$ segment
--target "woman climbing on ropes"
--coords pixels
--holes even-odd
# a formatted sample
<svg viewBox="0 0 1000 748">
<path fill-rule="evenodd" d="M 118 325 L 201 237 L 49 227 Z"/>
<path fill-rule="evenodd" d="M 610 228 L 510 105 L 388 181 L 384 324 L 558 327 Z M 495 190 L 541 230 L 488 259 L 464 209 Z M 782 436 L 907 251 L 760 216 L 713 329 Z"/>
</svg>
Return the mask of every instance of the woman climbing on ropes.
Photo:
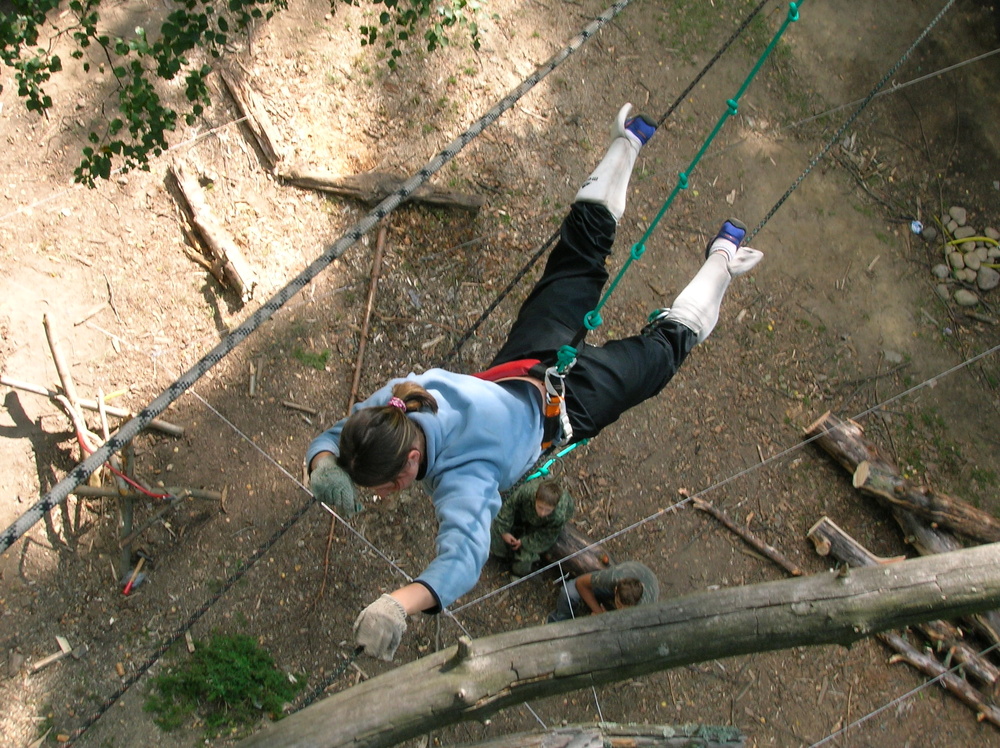
<svg viewBox="0 0 1000 748">
<path fill-rule="evenodd" d="M 347 517 L 361 510 L 354 484 L 381 497 L 402 490 L 419 480 L 431 495 L 439 523 L 436 557 L 413 582 L 374 601 L 361 612 L 354 624 L 355 643 L 371 656 L 391 660 L 405 631 L 408 614 L 439 612 L 474 586 L 489 555 L 491 522 L 501 508 L 501 492 L 510 488 L 536 463 L 545 442 L 571 443 L 592 437 L 630 408 L 657 394 L 667 384 L 694 345 L 706 339 L 718 320 L 720 305 L 731 278 L 750 270 L 763 255 L 740 245 L 746 230 L 738 221 L 728 220 L 707 248 L 705 264 L 669 308 L 658 310 L 638 335 L 596 346 L 582 345 L 571 368 L 555 371 L 556 352 L 576 335 L 587 312 L 594 308 L 608 279 L 606 264 L 625 205 L 628 183 L 638 153 L 656 129 L 645 116 L 628 117 L 632 105 L 625 104 L 612 126 L 612 145 L 577 194 L 543 274 L 521 308 L 507 340 L 487 371 L 474 376 L 436 369 L 394 380 L 357 405 L 352 414 L 312 440 L 306 456 L 313 494 Z M 564 387 L 562 418 L 546 405 L 558 403 Z"/>
</svg>

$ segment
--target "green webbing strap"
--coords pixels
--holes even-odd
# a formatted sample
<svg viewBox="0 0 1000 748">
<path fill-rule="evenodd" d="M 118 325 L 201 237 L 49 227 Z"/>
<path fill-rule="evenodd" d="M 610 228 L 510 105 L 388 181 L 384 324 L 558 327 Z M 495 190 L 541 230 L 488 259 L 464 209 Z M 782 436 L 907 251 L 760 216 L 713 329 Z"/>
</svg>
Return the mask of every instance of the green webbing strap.
<svg viewBox="0 0 1000 748">
<path fill-rule="evenodd" d="M 523 479 L 518 485 L 525 483 L 529 481 L 548 476 L 550 473 L 551 466 L 564 456 L 579 447 L 587 444 L 590 439 L 584 439 L 574 443 L 563 449 L 547 460 L 532 473 Z"/>
<path fill-rule="evenodd" d="M 678 182 L 639 241 L 633 245 L 625 262 L 594 309 L 585 315 L 582 328 L 574 338 L 570 346 L 564 346 L 559 353 L 559 372 L 564 374 L 563 359 L 567 360 L 566 369 L 575 361 L 577 348 L 583 340 L 587 332 L 600 326 L 603 322 L 600 312 L 632 264 L 643 256 L 646 250 L 646 243 L 664 215 L 671 206 L 678 193 L 689 186 L 689 177 L 729 117 L 738 113 L 738 102 L 778 43 L 788 26 L 799 19 L 799 8 L 804 0 L 789 2 L 789 10 L 784 21 L 757 61 L 733 98 L 727 100 L 725 110 L 686 170 L 679 173 Z M 572 358 L 563 352 L 568 348 L 572 350 Z"/>
</svg>

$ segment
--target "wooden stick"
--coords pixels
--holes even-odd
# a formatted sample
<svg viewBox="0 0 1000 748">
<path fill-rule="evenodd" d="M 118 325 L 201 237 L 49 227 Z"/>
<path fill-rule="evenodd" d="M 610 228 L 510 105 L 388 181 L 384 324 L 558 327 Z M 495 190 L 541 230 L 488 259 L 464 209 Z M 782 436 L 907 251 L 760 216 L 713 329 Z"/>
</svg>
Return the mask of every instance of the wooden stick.
<svg viewBox="0 0 1000 748">
<path fill-rule="evenodd" d="M 306 413 L 313 416 L 318 415 L 318 411 L 312 408 L 289 401 L 282 401 L 282 405 L 287 408 Z"/>
<path fill-rule="evenodd" d="M 56 369 L 65 394 L 72 409 L 79 410 L 79 400 L 74 381 L 64 357 L 61 348 L 53 330 L 48 314 L 43 314 L 43 324 Z"/>
<path fill-rule="evenodd" d="M 878 638 L 896 651 L 897 655 L 890 659 L 890 663 L 904 661 L 928 675 L 937 678 L 942 687 L 951 692 L 964 703 L 977 712 L 977 719 L 981 721 L 986 720 L 1000 727 L 1000 709 L 988 703 L 979 691 L 966 681 L 946 668 L 934 658 L 921 652 L 898 634 L 888 632 L 877 634 Z"/>
<path fill-rule="evenodd" d="M 801 576 L 803 572 L 800 568 L 776 549 L 758 538 L 746 528 L 740 527 L 729 518 L 723 511 L 701 498 L 695 497 L 692 501 L 696 508 L 713 516 L 722 524 L 740 537 L 753 548 L 780 566 L 794 576 Z"/>
<path fill-rule="evenodd" d="M 364 316 L 360 334 L 358 351 L 347 411 L 348 416 L 356 401 L 365 351 L 369 325 L 382 262 L 382 258 L 387 229 L 384 223 L 380 228 L 378 235 L 375 253 L 373 258 L 371 275 Z"/>
<path fill-rule="evenodd" d="M 136 580 L 145 562 L 145 557 L 140 556 L 139 560 L 127 583 L 123 589 L 123 595 L 128 595 L 131 591 Z"/>
<path fill-rule="evenodd" d="M 307 167 L 279 162 L 275 169 L 275 174 L 291 184 L 307 189 L 312 189 L 352 198 L 371 204 L 377 203 L 400 189 L 404 182 L 402 177 L 392 174 L 377 172 L 345 176 L 336 176 L 329 173 L 314 171 Z M 485 204 L 484 196 L 448 192 L 428 183 L 423 185 L 403 202 L 417 202 L 441 207 L 456 208 L 476 212 Z"/>
<path fill-rule="evenodd" d="M 0 384 L 16 389 L 47 397 L 54 400 L 59 393 L 44 387 L 5 376 L 0 374 Z M 152 419 L 146 428 L 155 429 L 173 436 L 184 436 L 184 428 L 159 419 Z M 135 415 L 129 410 L 105 404 L 104 409 L 107 414 L 121 418 L 131 418 Z M 77 401 L 79 408 L 92 411 L 99 411 L 99 405 L 95 400 L 81 399 Z"/>
</svg>

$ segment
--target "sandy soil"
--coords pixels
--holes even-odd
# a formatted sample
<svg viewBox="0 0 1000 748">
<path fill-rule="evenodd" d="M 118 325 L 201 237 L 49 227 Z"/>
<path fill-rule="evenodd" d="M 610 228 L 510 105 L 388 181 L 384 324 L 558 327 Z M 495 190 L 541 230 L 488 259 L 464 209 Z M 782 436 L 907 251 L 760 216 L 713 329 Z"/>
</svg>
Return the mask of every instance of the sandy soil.
<svg viewBox="0 0 1000 748">
<path fill-rule="evenodd" d="M 913 390 L 997 344 L 997 328 L 937 299 L 929 272 L 942 250 L 910 234 L 908 224 L 962 204 L 976 225 L 1000 225 L 995 57 L 875 100 L 849 131 L 851 147 L 838 146 L 803 181 L 754 239 L 766 261 L 731 288 L 718 329 L 659 398 L 638 408 L 556 469 L 578 498 L 577 525 L 597 540 L 646 518 L 697 490 L 813 574 L 824 570 L 804 532 L 826 514 L 881 556 L 909 552 L 887 514 L 854 493 L 841 469 L 801 441 L 801 430 L 828 409 L 845 417 L 863 413 L 867 431 L 905 471 L 996 513 L 997 362 L 992 355 Z M 128 598 L 120 595 L 115 507 L 110 502 L 66 503 L 0 557 L 1 746 L 25 746 L 51 726 L 48 742 L 88 725 L 78 746 L 191 745 L 203 742 L 198 726 L 162 734 L 141 709 L 148 676 L 130 688 L 91 727 L 90 722 L 128 679 L 193 616 L 195 639 L 217 630 L 255 635 L 288 672 L 308 672 L 311 691 L 350 653 L 350 625 L 359 609 L 431 559 L 435 519 L 419 489 L 372 505 L 345 528 L 309 502 L 300 484 L 302 455 L 311 437 L 345 413 L 350 396 L 375 241 L 374 232 L 354 246 L 163 415 L 187 430 L 181 439 L 149 433 L 135 440 L 136 474 L 149 482 L 226 490 L 226 504 L 190 501 L 144 533 L 138 544 L 152 558 L 146 583 Z M 221 90 L 199 128 L 176 133 L 176 147 L 145 172 L 120 176 L 92 191 L 68 185 L 78 147 L 112 95 L 108 81 L 69 73 L 54 86 L 58 105 L 46 120 L 21 112 L 9 78 L 0 97 L 2 148 L 0 355 L 4 375 L 51 386 L 57 381 L 41 322 L 50 316 L 83 397 L 115 393 L 114 403 L 137 409 L 151 400 L 365 214 L 366 206 L 285 185 L 269 176 Z M 440 364 L 457 340 L 550 234 L 605 145 L 608 123 L 624 100 L 656 115 L 665 111 L 753 5 L 720 0 L 674 7 L 636 2 L 436 175 L 438 185 L 487 198 L 480 213 L 404 206 L 389 217 L 385 255 L 358 392 L 363 396 L 391 376 Z M 412 174 L 604 9 L 597 3 L 491 3 L 478 54 L 463 41 L 390 74 L 354 37 L 366 11 L 295 1 L 227 62 L 246 69 L 273 117 L 289 159 L 347 175 L 375 169 Z M 890 0 L 882 4 L 809 3 L 752 85 L 609 305 L 591 342 L 634 332 L 651 309 L 666 304 L 696 270 L 706 240 L 729 213 L 757 226 L 856 105 L 813 120 L 813 115 L 864 97 L 941 8 L 924 0 Z M 999 745 L 998 732 L 934 685 L 895 702 L 925 681 L 872 640 L 854 646 L 805 648 L 702 664 L 530 705 L 545 725 L 591 720 L 735 724 L 753 745 L 810 746 L 853 724 L 830 741 L 842 745 Z M 712 69 L 642 154 L 619 236 L 620 259 L 643 232 L 742 82 L 786 8 L 773 5 Z M 615 558 L 643 557 L 658 573 L 663 597 L 783 577 L 708 517 L 686 507 L 608 542 Z M 58 405 L 5 387 L 0 422 L 0 525 L 7 527 L 80 460 L 78 448 Z M 255 299 L 244 306 L 189 258 L 168 168 L 173 158 L 199 171 L 215 211 L 261 275 Z M 556 596 L 548 575 L 479 601 L 511 578 L 491 561 L 458 619 L 474 637 L 542 622 Z M 968 2 L 953 9 L 891 80 L 901 84 L 994 49 L 997 39 L 990 10 Z M 463 371 L 485 365 L 527 290 L 524 280 L 449 364 Z M 539 726 L 528 709 L 510 709 L 490 720 L 437 732 L 435 743 L 456 744 Z M 455 641 L 459 630 L 450 619 L 414 619 L 396 660 L 404 663 Z M 34 674 L 30 665 L 56 649 L 56 634 L 90 649 Z M 152 11 L 140 2 L 117 6 L 109 20 L 125 27 Z M 257 552 L 261 556 L 231 589 L 226 583 Z M 366 659 L 358 664 L 371 676 L 393 666 Z M 977 313 L 994 318 L 996 301 L 987 295 Z M 139 507 L 137 522 L 153 516 L 153 505 Z"/>
</svg>

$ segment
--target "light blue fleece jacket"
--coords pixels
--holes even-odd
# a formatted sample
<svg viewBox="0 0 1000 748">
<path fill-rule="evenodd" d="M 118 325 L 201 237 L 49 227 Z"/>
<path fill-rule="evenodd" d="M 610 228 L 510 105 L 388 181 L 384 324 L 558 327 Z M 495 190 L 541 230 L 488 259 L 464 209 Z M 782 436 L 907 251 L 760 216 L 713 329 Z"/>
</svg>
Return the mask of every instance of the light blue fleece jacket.
<svg viewBox="0 0 1000 748">
<path fill-rule="evenodd" d="M 422 374 L 392 380 L 353 409 L 387 405 L 394 385 L 407 380 L 417 382 L 436 398 L 439 412 L 412 412 L 408 414 L 422 429 L 426 440 L 426 471 L 422 483 L 432 498 L 439 525 L 436 557 L 417 579 L 431 590 L 442 607 L 447 607 L 474 586 L 489 555 L 491 522 L 501 507 L 500 492 L 508 489 L 538 460 L 543 432 L 540 400 L 530 383 L 516 383 L 514 393 L 494 383 L 440 369 L 432 369 Z M 306 455 L 306 465 L 322 450 L 339 454 L 339 438 L 346 418 L 312 440 Z"/>
</svg>

